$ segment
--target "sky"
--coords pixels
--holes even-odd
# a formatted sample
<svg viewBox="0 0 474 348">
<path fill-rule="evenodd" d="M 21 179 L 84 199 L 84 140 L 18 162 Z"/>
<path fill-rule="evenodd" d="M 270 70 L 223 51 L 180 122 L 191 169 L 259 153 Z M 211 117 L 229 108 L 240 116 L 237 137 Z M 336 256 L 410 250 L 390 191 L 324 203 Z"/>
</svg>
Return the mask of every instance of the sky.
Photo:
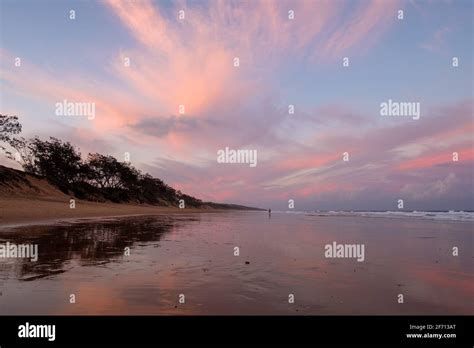
<svg viewBox="0 0 474 348">
<path fill-rule="evenodd" d="M 474 210 L 473 21 L 473 2 L 469 0 L 447 1 L 337 0 L 169 1 L 65 1 L 1 0 L 0 5 L 0 109 L 2 114 L 17 115 L 23 125 L 23 136 L 57 137 L 76 145 L 85 158 L 90 151 L 108 154 L 122 160 L 127 152 L 134 166 L 159 178 L 181 191 L 207 201 L 234 203 L 283 210 L 289 210 L 289 200 L 294 201 L 294 210 L 397 210 L 399 198 L 408 210 Z M 218 163 L 217 152 L 225 148 L 257 151 L 257 166 L 246 163 Z M 64 101 L 95 104 L 95 117 L 56 115 L 56 104 Z M 381 115 L 381 104 L 390 101 L 420 106 L 420 117 Z M 17 165 L 0 154 L 0 165 Z"/>
</svg>

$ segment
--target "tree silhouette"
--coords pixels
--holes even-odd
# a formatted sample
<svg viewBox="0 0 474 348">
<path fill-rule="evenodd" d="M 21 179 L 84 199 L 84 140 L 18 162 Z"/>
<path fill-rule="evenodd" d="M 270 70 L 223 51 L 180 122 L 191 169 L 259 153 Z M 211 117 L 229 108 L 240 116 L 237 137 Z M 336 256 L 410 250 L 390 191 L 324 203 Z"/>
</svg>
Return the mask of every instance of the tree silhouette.
<svg viewBox="0 0 474 348">
<path fill-rule="evenodd" d="M 0 115 L 0 141 L 7 142 L 5 143 L 10 143 L 11 139 L 12 139 L 11 136 L 20 133 L 22 129 L 22 127 L 18 120 L 18 117 L 16 116 Z"/>
</svg>

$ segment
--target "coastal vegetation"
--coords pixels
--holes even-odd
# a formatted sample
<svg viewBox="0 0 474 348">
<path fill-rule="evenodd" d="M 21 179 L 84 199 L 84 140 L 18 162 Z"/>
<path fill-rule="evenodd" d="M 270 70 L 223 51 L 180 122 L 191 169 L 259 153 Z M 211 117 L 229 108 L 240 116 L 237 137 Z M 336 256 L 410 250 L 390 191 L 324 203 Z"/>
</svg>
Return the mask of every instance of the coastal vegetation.
<svg viewBox="0 0 474 348">
<path fill-rule="evenodd" d="M 53 185 L 64 193 L 85 200 L 100 202 L 131 203 L 170 206 L 177 206 L 185 204 L 185 206 L 198 208 L 204 206 L 214 208 L 249 209 L 242 206 L 206 202 L 181 192 L 168 185 L 162 180 L 140 170 L 136 168 L 129 162 L 117 160 L 114 156 L 97 153 L 89 153 L 84 158 L 79 149 L 69 142 L 54 137 L 44 140 L 37 137 L 29 139 L 19 136 L 22 128 L 17 116 L 0 115 L 0 147 L 8 158 L 16 161 L 21 165 L 25 173 L 45 178 Z"/>
</svg>

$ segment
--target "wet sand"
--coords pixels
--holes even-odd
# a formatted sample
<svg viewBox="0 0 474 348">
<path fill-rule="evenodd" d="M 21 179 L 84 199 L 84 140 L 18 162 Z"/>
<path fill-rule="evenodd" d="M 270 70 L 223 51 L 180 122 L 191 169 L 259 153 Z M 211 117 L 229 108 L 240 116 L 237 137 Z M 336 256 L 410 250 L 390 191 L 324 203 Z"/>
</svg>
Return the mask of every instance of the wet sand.
<svg viewBox="0 0 474 348">
<path fill-rule="evenodd" d="M 0 259 L 0 312 L 4 314 L 155 314 L 165 315 L 214 314 L 232 315 L 245 314 L 283 315 L 382 314 L 474 314 L 473 233 L 472 222 L 433 221 L 414 218 L 391 219 L 364 217 L 317 216 L 275 213 L 270 218 L 266 212 L 223 212 L 218 214 L 204 213 L 164 214 L 153 216 L 110 218 L 0 229 L 0 243 L 38 244 L 37 262 L 19 258 Z M 334 241 L 341 243 L 364 243 L 365 258 L 362 263 L 354 259 L 325 258 L 323 246 Z M 459 246 L 459 256 L 452 256 L 452 246 Z M 403 294 L 405 303 L 398 303 L 398 294 Z M 70 303 L 70 294 L 75 294 L 76 303 Z M 294 295 L 294 304 L 288 301 L 290 293 Z M 179 303 L 181 293 L 185 296 L 185 303 Z M 236 245 L 241 252 L 235 256 Z M 127 247 L 131 254 L 124 254 Z"/>
</svg>

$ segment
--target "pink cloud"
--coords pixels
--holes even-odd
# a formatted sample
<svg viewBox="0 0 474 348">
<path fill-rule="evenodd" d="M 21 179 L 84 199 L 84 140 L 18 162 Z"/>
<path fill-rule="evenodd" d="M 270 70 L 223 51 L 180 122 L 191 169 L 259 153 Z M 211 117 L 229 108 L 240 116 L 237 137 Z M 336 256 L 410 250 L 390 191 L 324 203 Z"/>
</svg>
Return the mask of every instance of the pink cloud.
<svg viewBox="0 0 474 348">
<path fill-rule="evenodd" d="M 409 171 L 422 168 L 426 168 L 435 166 L 441 164 L 451 164 L 455 165 L 457 163 L 453 161 L 453 154 L 454 150 L 450 152 L 437 153 L 420 157 L 407 161 L 401 163 L 396 167 L 400 170 Z M 459 157 L 459 161 L 465 162 L 474 161 L 474 148 L 470 147 L 456 151 Z"/>
<path fill-rule="evenodd" d="M 316 51 L 316 55 L 329 56 L 339 56 L 357 45 L 359 52 L 373 44 L 389 28 L 391 24 L 397 20 L 397 10 L 402 9 L 401 2 L 394 0 L 373 0 L 371 1 L 365 1 L 357 2 L 357 7 L 355 11 L 351 11 L 350 19 L 337 26 L 338 29 L 332 32 L 328 39 L 324 42 L 320 50 Z"/>
<path fill-rule="evenodd" d="M 35 99 L 44 103 L 51 103 L 51 112 L 48 116 L 55 117 L 55 104 L 61 102 L 65 99 L 71 102 L 94 102 L 96 105 L 96 117 L 93 122 L 94 126 L 100 129 L 107 129 L 120 127 L 132 120 L 136 120 L 140 113 L 137 112 L 137 106 L 130 96 L 105 84 L 84 77 L 71 75 L 72 76 L 63 75 L 59 76 L 51 72 L 38 68 L 23 58 L 21 67 L 17 67 L 13 66 L 14 58 L 11 53 L 2 50 L 1 55 L 1 59 L 5 62 L 12 62 L 11 65 L 4 64 L 0 67 L 2 78 L 10 84 L 13 88 L 14 93 L 22 97 Z"/>
<path fill-rule="evenodd" d="M 421 46 L 423 48 L 430 51 L 435 52 L 443 51 L 445 47 L 446 43 L 447 37 L 452 31 L 452 28 L 448 26 L 443 26 L 435 32 L 431 38 L 425 42 L 422 43 Z"/>
</svg>

